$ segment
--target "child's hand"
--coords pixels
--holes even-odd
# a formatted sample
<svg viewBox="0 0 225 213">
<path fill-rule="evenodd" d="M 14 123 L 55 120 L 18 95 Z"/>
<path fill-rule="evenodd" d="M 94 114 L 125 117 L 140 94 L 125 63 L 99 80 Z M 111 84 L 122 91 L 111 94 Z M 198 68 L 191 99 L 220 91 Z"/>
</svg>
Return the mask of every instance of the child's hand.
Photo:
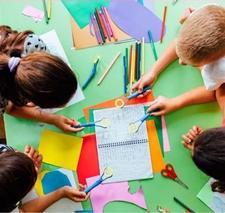
<svg viewBox="0 0 225 213">
<path fill-rule="evenodd" d="M 191 8 L 187 8 L 184 13 L 181 17 L 179 21 L 181 25 L 182 24 L 188 19 L 188 18 L 195 9 Z"/>
<path fill-rule="evenodd" d="M 83 185 L 79 185 L 79 190 L 72 187 L 66 186 L 64 187 L 64 191 L 65 197 L 66 197 L 72 200 L 73 201 L 77 202 L 81 202 L 87 200 L 89 196 L 89 194 L 87 194 L 82 190 L 84 190 L 84 186 Z"/>
<path fill-rule="evenodd" d="M 41 169 L 42 162 L 43 158 L 41 154 L 39 154 L 39 152 L 32 147 L 28 145 L 25 148 L 24 153 L 34 162 L 35 168 L 37 172 L 38 173 Z"/>
<path fill-rule="evenodd" d="M 147 111 L 151 113 L 151 115 L 156 116 L 160 116 L 166 114 L 179 108 L 177 104 L 176 99 L 170 99 L 163 96 L 159 96 L 159 97 L 150 103 L 149 107 Z"/>
<path fill-rule="evenodd" d="M 149 72 L 143 76 L 142 77 L 141 79 L 132 86 L 132 92 L 136 91 L 137 89 L 140 94 L 145 86 L 153 85 L 156 79 L 156 76 L 150 72 Z M 144 95 L 145 95 L 149 93 L 147 92 L 145 92 Z M 139 95 L 142 96 L 143 96 L 143 95 Z"/>
<path fill-rule="evenodd" d="M 203 131 L 203 129 L 201 127 L 197 126 L 193 126 L 186 134 L 182 135 L 183 141 L 181 142 L 184 146 L 185 147 L 190 150 L 193 150 L 194 144 L 194 142 L 198 135 L 200 135 Z"/>
<path fill-rule="evenodd" d="M 61 129 L 66 132 L 76 132 L 81 131 L 84 129 L 82 128 L 74 128 L 73 125 L 77 125 L 80 123 L 76 121 L 68 118 L 62 115 L 55 115 L 56 117 L 54 119 L 53 124 L 59 128 L 60 129 Z"/>
</svg>

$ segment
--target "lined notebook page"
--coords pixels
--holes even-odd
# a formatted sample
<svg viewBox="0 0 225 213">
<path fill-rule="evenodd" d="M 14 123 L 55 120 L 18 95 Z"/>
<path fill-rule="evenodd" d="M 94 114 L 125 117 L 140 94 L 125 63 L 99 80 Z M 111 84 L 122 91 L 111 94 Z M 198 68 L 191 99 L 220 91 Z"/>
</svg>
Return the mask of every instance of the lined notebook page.
<svg viewBox="0 0 225 213">
<path fill-rule="evenodd" d="M 149 146 L 146 124 L 146 122 L 144 122 L 137 133 L 128 133 L 128 127 L 130 123 L 139 119 L 145 114 L 143 106 L 132 105 L 134 106 L 127 106 L 121 109 L 117 108 L 111 108 L 99 110 L 94 110 L 94 117 L 95 121 L 105 118 L 109 119 L 111 122 L 111 126 L 105 129 L 96 126 L 96 132 L 97 146 L 100 168 L 101 173 L 107 165 L 113 169 L 113 177 L 107 180 L 106 182 L 116 182 L 133 180 L 146 179 L 152 177 L 152 169 Z"/>
</svg>

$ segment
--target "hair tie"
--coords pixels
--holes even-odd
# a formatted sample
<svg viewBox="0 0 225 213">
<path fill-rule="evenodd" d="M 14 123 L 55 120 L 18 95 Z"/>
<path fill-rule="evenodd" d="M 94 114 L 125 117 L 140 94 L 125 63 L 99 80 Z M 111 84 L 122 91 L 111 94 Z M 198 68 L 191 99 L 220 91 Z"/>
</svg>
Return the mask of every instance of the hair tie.
<svg viewBox="0 0 225 213">
<path fill-rule="evenodd" d="M 15 68 L 18 66 L 21 60 L 21 58 L 17 57 L 11 57 L 9 60 L 8 65 L 10 72 L 12 72 L 16 70 Z"/>
</svg>

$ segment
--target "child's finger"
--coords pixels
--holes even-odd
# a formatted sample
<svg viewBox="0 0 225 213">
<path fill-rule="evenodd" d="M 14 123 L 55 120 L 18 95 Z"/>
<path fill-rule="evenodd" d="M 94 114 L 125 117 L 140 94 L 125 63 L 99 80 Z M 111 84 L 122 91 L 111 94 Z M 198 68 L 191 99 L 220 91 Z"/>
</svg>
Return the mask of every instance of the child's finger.
<svg viewBox="0 0 225 213">
<path fill-rule="evenodd" d="M 39 156 L 39 152 L 36 150 L 35 150 L 33 155 L 33 159 L 35 159 Z"/>
<path fill-rule="evenodd" d="M 28 153 L 29 153 L 31 146 L 30 145 L 26 145 L 25 147 L 25 151 L 23 152 Z"/>
<path fill-rule="evenodd" d="M 191 143 L 193 141 L 191 139 L 187 137 L 188 136 L 184 134 L 183 136 L 182 134 L 182 137 L 185 143 Z"/>
<path fill-rule="evenodd" d="M 164 110 L 160 110 L 155 112 L 150 113 L 151 116 L 160 116 L 165 114 L 165 111 Z"/>
</svg>

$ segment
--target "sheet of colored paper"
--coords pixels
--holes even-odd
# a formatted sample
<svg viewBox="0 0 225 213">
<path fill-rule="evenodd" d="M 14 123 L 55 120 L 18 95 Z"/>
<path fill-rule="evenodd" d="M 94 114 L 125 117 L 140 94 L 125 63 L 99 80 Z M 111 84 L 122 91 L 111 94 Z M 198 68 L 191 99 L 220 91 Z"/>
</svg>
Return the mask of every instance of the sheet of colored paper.
<svg viewBox="0 0 225 213">
<path fill-rule="evenodd" d="M 139 3 L 135 0 L 111 0 L 108 9 L 110 15 L 112 19 L 118 27 L 132 37 L 138 40 L 140 40 L 144 37 L 146 42 L 149 42 L 148 34 L 147 34 L 149 30 L 151 30 L 154 43 L 160 40 L 160 38 L 162 22 L 154 13 Z"/>
<path fill-rule="evenodd" d="M 168 134 L 166 123 L 165 118 L 165 116 L 161 116 L 162 129 L 163 135 L 163 148 L 164 152 L 166 152 L 170 151 L 170 144 Z"/>
<path fill-rule="evenodd" d="M 23 9 L 22 13 L 27 16 L 31 17 L 36 21 L 40 21 L 42 20 L 44 16 L 44 12 L 38 9 L 33 7 L 33 6 L 28 5 Z"/>
<path fill-rule="evenodd" d="M 142 208 L 147 209 L 146 202 L 145 204 L 144 194 L 141 188 L 136 193 L 132 194 L 129 193 L 129 187 L 128 182 L 119 182 L 121 183 L 116 183 L 102 184 L 97 187 L 91 192 L 90 197 L 93 209 L 94 212 L 103 213 L 104 206 L 108 203 L 114 201 L 123 201 L 131 203 L 136 205 Z M 87 179 L 87 185 L 89 186 L 95 182 L 99 177 L 100 176 L 95 176 L 97 177 L 92 177 Z"/>
<path fill-rule="evenodd" d="M 71 15 L 77 23 L 80 28 L 82 28 L 89 24 L 90 18 L 90 14 L 94 13 L 95 9 L 95 8 L 99 8 L 102 6 L 103 6 L 107 7 L 109 3 L 109 0 L 62 0 L 62 1 L 64 5 L 70 13 Z"/>
<path fill-rule="evenodd" d="M 73 46 L 77 49 L 87 48 L 95 46 L 99 45 L 98 44 L 98 43 L 95 36 L 90 33 L 91 30 L 89 25 L 81 29 L 79 27 L 77 23 L 72 19 L 71 20 L 72 33 L 73 41 Z M 116 38 L 117 38 L 117 40 L 116 42 L 122 42 L 132 38 L 115 25 L 115 24 L 111 19 L 109 16 L 109 21 Z M 105 44 L 110 44 L 115 42 L 115 40 L 112 38 L 110 42 L 107 38 Z M 93 29 L 92 30 L 93 32 Z"/>
<path fill-rule="evenodd" d="M 73 172 L 69 170 L 61 168 L 53 171 L 47 171 L 45 170 L 38 174 L 38 176 L 37 180 L 35 184 L 35 190 L 39 196 L 41 196 L 45 195 L 44 190 L 43 188 L 45 187 L 43 183 L 44 179 L 46 175 L 53 174 L 53 176 L 55 176 L 55 172 L 58 172 L 66 176 L 67 178 L 67 180 L 72 187 L 77 188 L 77 185 L 74 178 Z M 80 202 L 74 202 L 70 200 L 67 198 L 63 198 L 53 204 L 48 208 L 44 211 L 47 212 L 73 212 L 76 210 L 83 210 L 82 206 Z M 56 185 L 52 182 L 54 182 L 57 180 L 51 181 L 53 180 L 48 180 L 47 183 L 51 187 Z M 60 185 L 57 186 L 60 187 Z M 55 190 L 57 189 L 56 187 Z"/>
<path fill-rule="evenodd" d="M 47 130 L 44 130 L 41 136 L 39 147 L 39 151 L 43 156 L 43 162 L 51 164 L 60 167 L 76 171 L 79 158 L 83 139 L 79 137 L 64 134 L 51 131 L 46 129 Z"/>
<path fill-rule="evenodd" d="M 165 165 L 163 157 L 160 146 L 159 139 L 158 137 L 156 128 L 154 120 L 149 120 L 146 122 L 148 133 L 149 144 L 151 152 L 151 156 L 153 171 L 155 173 L 161 172 Z"/>
<path fill-rule="evenodd" d="M 86 184 L 86 178 L 87 178 L 99 175 L 99 167 L 97 150 L 96 143 L 96 137 L 93 133 L 92 135 L 88 135 L 84 136 L 83 140 L 83 144 L 82 147 L 78 164 L 77 169 L 77 174 L 79 182 L 80 183 L 84 185 Z"/>
<path fill-rule="evenodd" d="M 215 180 L 211 178 L 204 186 L 198 194 L 197 197 L 210 208 L 214 211 L 214 212 L 219 213 L 225 212 L 225 195 L 224 193 L 212 192 L 210 184 L 215 181 Z"/>
<path fill-rule="evenodd" d="M 115 107 L 115 101 L 120 98 L 126 100 L 124 101 L 128 100 L 123 96 L 121 97 L 117 97 L 119 98 L 109 100 L 99 104 L 91 106 L 88 107 L 83 109 L 84 115 L 87 121 L 89 121 L 89 111 L 90 109 L 105 108 Z M 141 98 L 135 98 L 130 100 L 125 104 L 129 105 L 145 103 L 147 103 L 154 100 L 154 97 L 152 93 L 150 93 L 150 94 Z"/>
</svg>

